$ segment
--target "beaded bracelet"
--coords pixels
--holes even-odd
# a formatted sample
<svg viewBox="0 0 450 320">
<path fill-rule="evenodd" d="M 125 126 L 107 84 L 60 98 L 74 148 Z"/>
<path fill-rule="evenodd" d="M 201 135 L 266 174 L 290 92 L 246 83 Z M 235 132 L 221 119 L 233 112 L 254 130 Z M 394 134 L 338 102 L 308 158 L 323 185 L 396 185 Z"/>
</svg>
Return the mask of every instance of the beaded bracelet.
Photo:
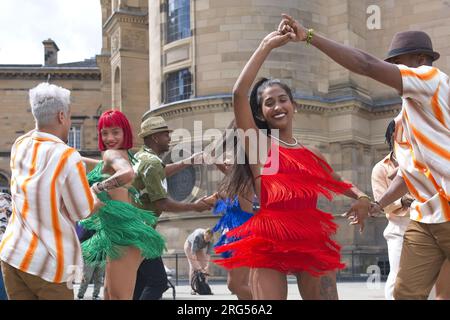
<svg viewBox="0 0 450 320">
<path fill-rule="evenodd" d="M 309 29 L 308 28 L 306 41 L 307 45 L 311 45 L 314 34 L 314 29 Z"/>
</svg>

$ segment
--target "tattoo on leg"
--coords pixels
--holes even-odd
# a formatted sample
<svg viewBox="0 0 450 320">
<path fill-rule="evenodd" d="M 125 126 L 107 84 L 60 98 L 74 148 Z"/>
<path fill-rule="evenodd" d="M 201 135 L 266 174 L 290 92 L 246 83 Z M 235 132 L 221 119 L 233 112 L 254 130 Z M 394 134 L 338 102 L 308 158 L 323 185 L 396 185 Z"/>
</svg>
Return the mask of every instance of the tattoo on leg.
<svg viewBox="0 0 450 320">
<path fill-rule="evenodd" d="M 325 275 L 321 277 L 320 284 L 320 291 L 321 299 L 324 300 L 338 300 L 338 295 L 336 281 L 331 277 Z"/>
</svg>

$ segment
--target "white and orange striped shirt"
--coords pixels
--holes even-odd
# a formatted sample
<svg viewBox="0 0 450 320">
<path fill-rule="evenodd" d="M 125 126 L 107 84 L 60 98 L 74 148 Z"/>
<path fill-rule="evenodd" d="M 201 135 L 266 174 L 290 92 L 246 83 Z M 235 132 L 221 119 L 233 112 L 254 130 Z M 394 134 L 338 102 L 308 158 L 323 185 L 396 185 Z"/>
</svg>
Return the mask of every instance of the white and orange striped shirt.
<svg viewBox="0 0 450 320">
<path fill-rule="evenodd" d="M 412 205 L 410 215 L 412 220 L 428 224 L 436 224 L 450 221 L 450 184 L 450 111 L 449 107 L 450 99 L 449 76 L 436 68 L 424 65 L 418 68 L 410 68 L 403 65 L 399 65 L 403 83 L 402 110 L 396 121 L 396 146 L 395 150 L 400 169 L 399 173 L 403 178 L 410 192 L 416 200 Z"/>
<path fill-rule="evenodd" d="M 0 245 L 0 259 L 12 266 L 24 272 L 38 276 L 47 281 L 54 283 L 65 283 L 77 268 L 82 268 L 82 259 L 81 250 L 74 226 L 76 221 L 86 218 L 93 209 L 94 201 L 88 183 L 84 166 L 79 153 L 54 135 L 35 131 L 18 138 L 13 145 L 11 153 L 11 173 L 12 215 L 4 236 Z"/>
</svg>

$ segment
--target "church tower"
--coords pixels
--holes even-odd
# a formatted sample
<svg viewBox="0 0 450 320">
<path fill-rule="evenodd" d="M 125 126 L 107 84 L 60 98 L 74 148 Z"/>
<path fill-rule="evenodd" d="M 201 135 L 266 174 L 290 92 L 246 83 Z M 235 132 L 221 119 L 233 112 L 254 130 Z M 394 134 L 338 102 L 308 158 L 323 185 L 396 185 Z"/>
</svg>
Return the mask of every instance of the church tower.
<svg viewBox="0 0 450 320">
<path fill-rule="evenodd" d="M 99 65 L 102 71 L 102 80 L 104 84 L 104 97 L 102 111 L 111 108 L 118 109 L 126 114 L 132 125 L 135 137 L 134 141 L 136 145 L 140 143 L 137 138 L 143 113 L 148 110 L 149 100 L 149 86 L 148 59 L 149 55 L 148 48 L 148 0 L 101 0 L 102 11 L 103 43 L 102 53 L 97 57 Z"/>
</svg>

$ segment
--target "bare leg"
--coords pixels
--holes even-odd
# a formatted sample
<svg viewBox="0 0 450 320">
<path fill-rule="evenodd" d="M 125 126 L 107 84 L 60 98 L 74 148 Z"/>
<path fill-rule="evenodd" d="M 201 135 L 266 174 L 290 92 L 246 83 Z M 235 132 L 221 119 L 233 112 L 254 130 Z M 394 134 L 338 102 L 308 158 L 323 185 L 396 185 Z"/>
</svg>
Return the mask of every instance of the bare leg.
<svg viewBox="0 0 450 320">
<path fill-rule="evenodd" d="M 275 270 L 262 268 L 258 268 L 253 270 L 253 280 L 251 284 L 252 288 L 253 300 L 287 300 L 287 280 L 286 275 Z"/>
<path fill-rule="evenodd" d="M 320 290 L 321 300 L 339 300 L 337 288 L 336 277 L 336 271 L 331 271 L 327 273 L 320 277 Z"/>
<path fill-rule="evenodd" d="M 189 244 L 187 240 L 184 245 L 184 249 L 189 265 L 189 284 L 191 284 L 193 277 L 194 271 L 202 268 L 197 258 L 197 255 L 192 254 L 191 250 L 191 246 Z"/>
<path fill-rule="evenodd" d="M 137 271 L 142 259 L 140 250 L 134 247 L 127 247 L 123 255 L 120 259 L 112 260 L 107 262 L 106 271 L 106 283 L 105 288 L 107 288 L 108 295 L 110 300 L 131 300 L 133 295 L 136 279 Z"/>
<path fill-rule="evenodd" d="M 435 285 L 436 289 L 436 300 L 450 300 L 450 261 L 448 258 L 443 264 L 439 275 Z"/>
<path fill-rule="evenodd" d="M 303 300 L 322 300 L 321 291 L 321 277 L 315 277 L 306 272 L 302 272 L 296 275 L 297 279 L 298 288 Z"/>
<path fill-rule="evenodd" d="M 246 267 L 239 268 L 233 269 L 229 271 L 228 276 L 227 282 L 228 288 L 233 294 L 236 294 L 239 300 L 252 300 L 252 296 L 251 289 L 249 284 L 250 278 L 250 269 Z"/>
<path fill-rule="evenodd" d="M 109 293 L 108 287 L 108 283 L 107 279 L 110 277 L 108 277 L 108 273 L 107 264 L 105 268 L 104 283 L 104 290 L 103 297 L 104 295 L 104 300 L 111 300 Z"/>
</svg>

